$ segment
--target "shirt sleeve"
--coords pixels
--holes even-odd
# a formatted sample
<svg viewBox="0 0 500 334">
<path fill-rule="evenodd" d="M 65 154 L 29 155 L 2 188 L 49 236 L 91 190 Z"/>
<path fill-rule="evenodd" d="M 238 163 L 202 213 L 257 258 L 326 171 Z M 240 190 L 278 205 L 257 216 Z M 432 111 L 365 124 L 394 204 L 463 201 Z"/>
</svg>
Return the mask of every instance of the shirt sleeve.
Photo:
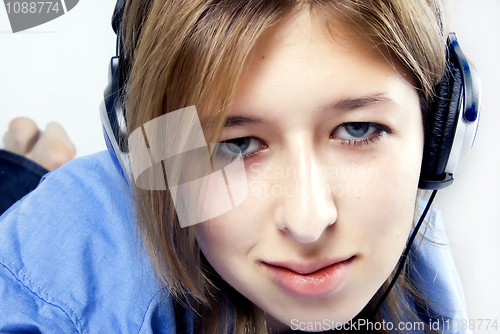
<svg viewBox="0 0 500 334">
<path fill-rule="evenodd" d="M 0 218 L 0 333 L 139 333 L 143 334 L 160 333 L 174 334 L 176 330 L 176 320 L 172 297 L 158 286 L 146 254 L 139 241 L 136 230 L 130 189 L 108 152 L 101 153 L 76 159 L 45 175 L 36 189 L 8 209 Z"/>
</svg>

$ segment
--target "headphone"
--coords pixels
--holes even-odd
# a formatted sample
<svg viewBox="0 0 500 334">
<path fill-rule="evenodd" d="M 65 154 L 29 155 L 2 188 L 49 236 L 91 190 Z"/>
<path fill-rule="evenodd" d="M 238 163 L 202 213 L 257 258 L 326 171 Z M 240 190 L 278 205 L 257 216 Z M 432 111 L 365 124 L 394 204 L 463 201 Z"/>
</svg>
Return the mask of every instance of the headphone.
<svg viewBox="0 0 500 334">
<path fill-rule="evenodd" d="M 436 97 L 431 107 L 430 115 L 426 129 L 423 157 L 419 184 L 419 188 L 436 190 L 449 186 L 453 181 L 453 175 L 460 173 L 473 145 L 479 123 L 480 101 L 480 79 L 474 66 L 464 55 L 459 45 L 455 34 L 450 32 L 447 42 L 447 65 L 444 77 L 435 89 Z"/>
<path fill-rule="evenodd" d="M 430 107 L 429 118 L 427 122 L 421 171 L 418 188 L 422 189 L 437 190 L 451 185 L 455 175 L 461 171 L 472 147 L 478 127 L 480 107 L 480 80 L 474 65 L 466 58 L 461 49 L 454 33 L 450 33 L 447 42 L 447 66 L 443 79 L 435 88 L 436 97 Z M 112 156 L 116 157 L 128 182 L 132 180 L 128 151 L 126 117 L 122 104 L 122 94 L 126 89 L 124 82 L 128 74 L 129 65 L 122 55 L 120 24 L 123 16 L 125 0 L 118 0 L 112 18 L 112 27 L 117 35 L 116 56 L 111 58 L 109 66 L 109 80 L 104 92 L 104 99 L 101 104 L 100 111 L 106 145 Z"/>
</svg>

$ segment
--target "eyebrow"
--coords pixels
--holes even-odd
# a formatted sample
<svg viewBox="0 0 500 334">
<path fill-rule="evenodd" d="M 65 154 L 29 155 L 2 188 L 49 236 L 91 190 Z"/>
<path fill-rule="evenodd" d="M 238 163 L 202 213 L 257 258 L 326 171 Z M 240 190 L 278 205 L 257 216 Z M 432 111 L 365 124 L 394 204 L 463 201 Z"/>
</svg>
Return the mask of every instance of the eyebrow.
<svg viewBox="0 0 500 334">
<path fill-rule="evenodd" d="M 326 112 L 338 110 L 344 111 L 348 111 L 357 109 L 365 107 L 374 104 L 384 102 L 396 103 L 395 101 L 385 96 L 384 97 L 384 93 L 378 93 L 373 95 L 357 98 L 345 98 L 329 104 L 322 106 L 319 110 Z M 228 127 L 248 125 L 261 124 L 267 123 L 263 118 L 256 117 L 236 116 L 228 116 L 225 122 L 224 127 Z"/>
<path fill-rule="evenodd" d="M 325 112 L 339 110 L 348 111 L 357 109 L 365 107 L 374 104 L 384 102 L 388 102 L 396 104 L 396 102 L 388 97 L 384 96 L 384 93 L 378 93 L 373 95 L 357 98 L 348 98 L 342 99 L 333 103 L 327 104 L 319 109 Z"/>
<path fill-rule="evenodd" d="M 264 119 L 256 117 L 233 116 L 228 116 L 226 119 L 224 126 L 225 127 L 240 126 L 245 125 L 258 124 L 262 124 L 267 122 Z"/>
</svg>

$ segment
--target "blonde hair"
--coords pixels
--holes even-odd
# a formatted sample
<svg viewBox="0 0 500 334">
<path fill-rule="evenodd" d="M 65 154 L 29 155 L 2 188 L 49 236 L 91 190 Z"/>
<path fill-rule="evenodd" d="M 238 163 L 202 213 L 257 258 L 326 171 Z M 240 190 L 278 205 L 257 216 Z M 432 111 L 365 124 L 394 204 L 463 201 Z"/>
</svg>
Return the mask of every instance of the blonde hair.
<svg viewBox="0 0 500 334">
<path fill-rule="evenodd" d="M 434 85 L 440 81 L 445 69 L 444 3 L 440 0 L 251 0 L 129 0 L 126 5 L 122 26 L 122 40 L 125 57 L 131 66 L 127 84 L 126 105 L 129 133 L 151 120 L 166 113 L 193 105 L 197 107 L 203 128 L 213 135 L 209 142 L 216 142 L 224 124 L 226 112 L 242 72 L 242 67 L 259 37 L 285 18 L 301 10 L 310 10 L 323 17 L 333 34 L 335 29 L 334 22 L 339 22 L 349 27 L 352 34 L 387 49 L 415 74 L 422 97 L 424 120 L 427 101 L 431 98 Z M 134 188 L 136 218 L 138 229 L 159 282 L 175 298 L 194 309 L 196 332 L 209 333 L 266 333 L 266 325 L 263 313 L 220 278 L 203 257 L 195 239 L 195 226 L 181 228 L 175 212 L 173 201 L 169 191 L 151 191 Z M 409 317 L 400 310 L 409 308 L 405 298 L 396 298 L 401 294 L 411 295 L 417 303 L 426 304 L 406 278 L 402 276 L 386 302 L 390 314 L 383 316 L 379 311 L 375 319 L 389 318 L 395 321 Z M 368 314 L 375 306 L 370 302 L 360 316 Z"/>
</svg>

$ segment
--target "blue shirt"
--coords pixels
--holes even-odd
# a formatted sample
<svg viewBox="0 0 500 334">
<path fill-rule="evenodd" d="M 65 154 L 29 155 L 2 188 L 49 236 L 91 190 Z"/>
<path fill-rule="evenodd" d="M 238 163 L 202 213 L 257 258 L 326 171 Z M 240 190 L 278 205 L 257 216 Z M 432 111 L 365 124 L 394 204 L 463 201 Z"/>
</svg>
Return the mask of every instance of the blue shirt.
<svg viewBox="0 0 500 334">
<path fill-rule="evenodd" d="M 49 333 L 176 333 L 173 299 L 164 293 L 162 299 L 146 256 L 139 245 L 127 185 L 107 152 L 97 154 L 72 161 L 43 178 L 38 188 L 8 210 L 0 219 L 0 332 Z"/>
<path fill-rule="evenodd" d="M 103 152 L 74 160 L 44 177 L 37 189 L 18 202 L 0 217 L 0 332 L 47 333 L 176 333 L 174 302 L 168 293 L 158 288 L 146 254 L 140 244 L 135 227 L 133 208 L 129 189 L 116 161 L 106 152 Z M 443 242 L 446 246 L 425 242 L 411 252 L 416 269 L 412 274 L 413 278 L 425 288 L 424 295 L 437 305 L 436 314 L 444 314 L 452 319 L 466 318 L 461 287 L 438 212 L 434 212 L 431 221 L 431 238 Z"/>
</svg>

